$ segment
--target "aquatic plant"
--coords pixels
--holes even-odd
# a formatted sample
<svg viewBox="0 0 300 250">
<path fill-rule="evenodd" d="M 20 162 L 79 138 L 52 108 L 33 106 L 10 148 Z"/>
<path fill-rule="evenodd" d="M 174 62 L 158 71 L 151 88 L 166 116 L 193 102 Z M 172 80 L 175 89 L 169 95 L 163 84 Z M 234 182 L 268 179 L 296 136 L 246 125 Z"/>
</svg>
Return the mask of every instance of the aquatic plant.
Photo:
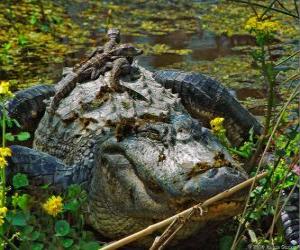
<svg viewBox="0 0 300 250">
<path fill-rule="evenodd" d="M 6 104 L 13 96 L 11 91 L 9 82 L 1 81 L 0 86 L 1 134 L 2 144 L 0 148 L 0 249 L 4 249 L 8 247 L 10 249 L 54 249 L 61 248 L 66 249 L 72 247 L 72 249 L 98 249 L 100 246 L 98 242 L 94 241 L 92 233 L 83 229 L 84 222 L 82 213 L 86 198 L 86 193 L 82 190 L 80 186 L 74 185 L 69 186 L 65 194 L 61 195 L 54 195 L 55 191 L 47 185 L 38 188 L 39 190 L 30 185 L 28 178 L 25 174 L 18 173 L 12 177 L 12 189 L 7 183 L 6 169 L 8 166 L 8 158 L 12 156 L 12 150 L 6 145 L 7 141 L 23 141 L 29 139 L 30 135 L 28 132 L 22 131 L 16 134 L 6 131 L 14 126 L 20 127 L 19 123 L 10 117 L 6 108 Z M 39 195 L 32 195 L 35 193 L 39 193 Z"/>
</svg>

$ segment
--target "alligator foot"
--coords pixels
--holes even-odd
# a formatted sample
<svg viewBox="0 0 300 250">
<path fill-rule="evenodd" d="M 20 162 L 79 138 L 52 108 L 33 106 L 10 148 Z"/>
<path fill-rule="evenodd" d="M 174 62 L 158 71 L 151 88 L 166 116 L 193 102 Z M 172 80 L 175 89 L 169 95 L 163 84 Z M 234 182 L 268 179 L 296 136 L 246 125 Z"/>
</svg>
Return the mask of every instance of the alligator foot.
<svg viewBox="0 0 300 250">
<path fill-rule="evenodd" d="M 48 154 L 27 147 L 16 145 L 11 146 L 12 156 L 9 161 L 9 168 L 8 166 L 7 171 L 8 177 L 15 173 L 24 173 L 39 183 L 45 183 L 49 184 L 54 185 L 60 189 L 65 189 L 69 185 L 73 183 L 72 178 L 74 172 L 74 168 L 67 166 L 60 160 Z"/>
</svg>

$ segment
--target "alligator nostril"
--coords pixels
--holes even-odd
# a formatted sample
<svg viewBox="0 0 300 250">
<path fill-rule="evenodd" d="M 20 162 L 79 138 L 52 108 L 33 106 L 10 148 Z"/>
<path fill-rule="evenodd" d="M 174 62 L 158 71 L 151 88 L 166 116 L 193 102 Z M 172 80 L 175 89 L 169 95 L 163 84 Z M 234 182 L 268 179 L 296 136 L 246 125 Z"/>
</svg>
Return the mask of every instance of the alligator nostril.
<svg viewBox="0 0 300 250">
<path fill-rule="evenodd" d="M 227 168 L 227 172 L 234 175 L 239 175 L 239 171 L 238 173 L 237 169 L 231 168 Z"/>
<path fill-rule="evenodd" d="M 217 168 L 213 168 L 207 171 L 207 176 L 208 178 L 212 178 L 218 173 L 218 169 Z"/>
</svg>

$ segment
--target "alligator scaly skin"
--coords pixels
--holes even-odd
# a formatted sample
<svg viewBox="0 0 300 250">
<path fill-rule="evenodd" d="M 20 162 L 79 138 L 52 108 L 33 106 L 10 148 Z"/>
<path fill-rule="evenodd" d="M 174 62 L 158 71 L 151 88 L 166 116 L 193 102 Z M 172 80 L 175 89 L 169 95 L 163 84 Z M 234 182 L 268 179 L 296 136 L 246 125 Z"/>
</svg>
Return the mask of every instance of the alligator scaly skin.
<svg viewBox="0 0 300 250">
<path fill-rule="evenodd" d="M 238 144 L 245 140 L 247 140 L 249 135 L 248 133 L 252 126 L 255 134 L 260 134 L 262 130 L 262 127 L 254 117 L 245 109 L 241 105 L 230 93 L 227 89 L 215 80 L 199 73 L 186 72 L 182 72 L 174 70 L 162 70 L 154 73 L 153 76 L 155 80 L 162 84 L 165 88 L 170 89 L 174 92 L 178 93 L 181 98 L 184 105 L 192 114 L 204 121 L 205 125 L 209 127 L 209 121 L 218 116 L 225 117 L 225 125 L 230 141 L 234 141 Z"/>
<path fill-rule="evenodd" d="M 45 100 L 49 98 L 55 94 L 55 90 L 54 86 L 50 85 L 37 85 L 25 90 L 22 90 L 15 93 L 15 97 L 9 102 L 8 107 L 10 117 L 18 120 L 18 122 L 22 125 L 22 129 L 31 131 L 35 130 L 40 120 L 44 113 L 46 108 Z"/>
<path fill-rule="evenodd" d="M 110 83 L 112 88 L 116 91 L 122 91 L 122 88 L 119 82 L 119 78 L 123 72 L 122 72 L 124 67 L 131 66 L 126 58 L 119 58 L 114 61 L 113 67 L 111 71 Z"/>
<path fill-rule="evenodd" d="M 300 230 L 299 232 L 300 223 L 299 198 L 300 193 L 299 192 L 299 187 L 296 187 L 296 188 L 288 201 L 286 205 L 281 213 L 281 218 L 285 232 L 286 238 L 289 244 L 293 246 L 299 246 L 300 244 Z M 287 197 L 290 191 L 289 189 L 283 191 L 283 197 Z"/>
<path fill-rule="evenodd" d="M 97 47 L 88 57 L 87 60 L 84 61 L 74 68 L 76 70 L 86 63 L 90 59 L 98 54 L 102 54 L 102 53 L 111 51 L 114 47 L 118 45 L 120 41 L 120 31 L 117 29 L 112 28 L 108 30 L 107 35 L 107 36 L 109 40 L 104 46 Z"/>
<path fill-rule="evenodd" d="M 101 68 L 105 67 L 108 62 L 119 57 L 133 57 L 141 54 L 141 51 L 134 48 L 133 46 L 124 44 L 108 52 L 102 54 L 98 54 L 93 57 L 84 64 L 77 70 L 69 74 L 64 78 L 57 84 L 59 88 L 52 100 L 48 109 L 49 112 L 54 113 L 56 110 L 61 100 L 70 94 L 75 87 L 77 82 L 81 82 L 85 78 L 89 78 L 90 74 L 92 74 L 94 70 L 101 70 Z"/>
</svg>

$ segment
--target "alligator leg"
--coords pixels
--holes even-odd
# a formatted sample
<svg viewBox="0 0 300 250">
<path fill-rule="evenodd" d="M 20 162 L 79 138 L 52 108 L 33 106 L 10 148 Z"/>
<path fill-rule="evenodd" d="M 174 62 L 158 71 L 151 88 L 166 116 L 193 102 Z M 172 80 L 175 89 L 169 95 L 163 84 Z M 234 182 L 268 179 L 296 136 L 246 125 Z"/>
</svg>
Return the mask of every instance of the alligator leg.
<svg viewBox="0 0 300 250">
<path fill-rule="evenodd" d="M 124 70 L 130 67 L 130 65 L 127 60 L 126 58 L 119 58 L 114 61 L 113 66 L 111 72 L 110 83 L 112 88 L 116 91 L 123 92 L 122 86 L 120 84 L 119 79 L 121 75 L 125 73 Z"/>
<path fill-rule="evenodd" d="M 7 173 L 9 177 L 14 173 L 25 173 L 36 182 L 39 184 L 42 183 L 50 184 L 56 187 L 64 189 L 68 186 L 73 183 L 75 169 L 73 167 L 67 166 L 60 160 L 48 154 L 27 147 L 16 145 L 11 146 L 12 156 L 9 161 L 9 166 L 7 169 Z"/>
<path fill-rule="evenodd" d="M 95 80 L 99 77 L 101 73 L 101 69 L 95 68 L 92 70 L 91 76 L 91 80 Z"/>
<path fill-rule="evenodd" d="M 22 125 L 22 130 L 26 130 L 31 132 L 35 131 L 40 120 L 44 114 L 46 106 L 47 105 L 43 102 L 55 94 L 55 90 L 54 86 L 48 85 L 39 85 L 23 90 L 16 92 L 15 96 L 8 104 L 8 109 L 10 117 L 15 119 Z"/>
<path fill-rule="evenodd" d="M 230 93 L 226 88 L 216 81 L 208 77 L 198 73 L 181 72 L 174 70 L 162 70 L 154 73 L 153 75 L 154 79 L 166 88 L 170 88 L 174 92 L 178 93 L 182 100 L 184 106 L 194 117 L 200 119 L 204 125 L 209 126 L 209 121 L 218 116 L 224 117 L 226 121 L 224 125 L 227 131 L 228 137 L 233 145 L 238 145 L 249 138 L 249 130 L 253 127 L 255 134 L 260 134 L 262 131 L 262 127 L 252 114 L 250 114 Z"/>
<path fill-rule="evenodd" d="M 299 208 L 300 196 L 299 187 L 296 187 L 287 204 L 284 208 L 281 214 L 281 218 L 283 225 L 285 231 L 286 239 L 291 246 L 299 246 L 300 244 L 300 232 L 299 228 L 300 224 Z M 284 190 L 283 195 L 283 197 L 287 197 L 290 191 L 291 190 Z"/>
</svg>

